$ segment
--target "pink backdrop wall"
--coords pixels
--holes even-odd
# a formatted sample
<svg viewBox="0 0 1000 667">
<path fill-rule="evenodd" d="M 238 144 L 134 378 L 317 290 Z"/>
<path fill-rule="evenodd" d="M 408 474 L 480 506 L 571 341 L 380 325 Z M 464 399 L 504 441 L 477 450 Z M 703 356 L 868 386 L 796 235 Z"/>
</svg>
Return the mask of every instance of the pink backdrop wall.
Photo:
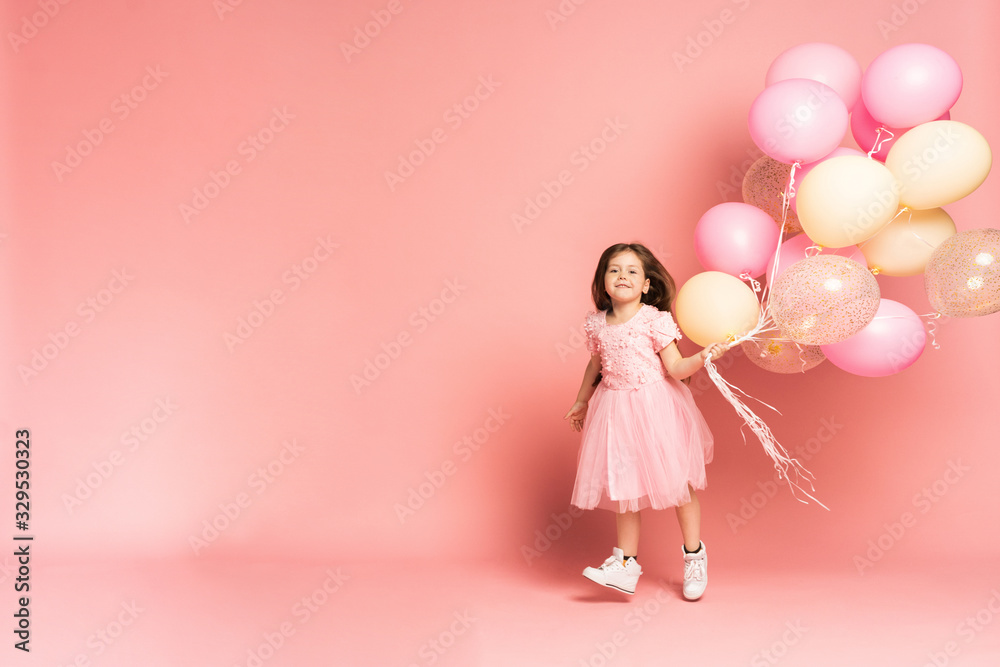
<svg viewBox="0 0 1000 667">
<path fill-rule="evenodd" d="M 850 50 L 863 66 L 892 44 L 926 41 L 948 51 L 964 69 L 965 90 L 951 113 L 1000 147 L 997 79 L 1000 8 L 985 0 L 926 3 L 848 2 L 837 3 L 527 2 L 125 2 L 50 4 L 59 10 L 43 21 L 39 2 L 5 3 L 6 45 L 1 260 L 5 271 L 3 433 L 30 427 L 37 484 L 33 522 L 51 561 L 106 557 L 289 558 L 309 560 L 367 554 L 393 558 L 462 557 L 524 562 L 522 553 L 567 507 L 579 438 L 561 419 L 573 400 L 587 359 L 578 333 L 589 308 L 588 284 L 601 249 L 614 242 L 640 239 L 656 251 L 680 284 L 699 270 L 691 245 L 695 221 L 716 202 L 739 199 L 739 177 L 758 153 L 747 136 L 746 113 L 774 56 L 795 43 L 826 40 Z M 959 542 L 970 557 L 996 558 L 998 350 L 998 316 L 941 323 L 940 345 L 899 376 L 856 378 L 826 364 L 800 376 L 770 375 L 733 353 L 721 367 L 730 381 L 783 411 L 766 419 L 789 449 L 803 448 L 829 512 L 791 500 L 785 488 L 764 502 L 771 471 L 755 440 L 743 445 L 734 413 L 702 379 L 693 385 L 719 442 L 704 501 L 704 533 L 717 551 L 755 561 L 774 548 L 794 548 L 799 558 L 846 568 L 907 511 L 916 518 L 883 558 L 898 562 L 942 554 Z M 602 555 L 613 530 L 610 515 L 591 513 L 559 532 L 552 554 L 583 547 Z M 1000 197 L 995 174 L 976 193 L 947 208 L 961 229 L 995 226 Z M 920 278 L 879 278 L 884 295 L 929 313 Z M 678 537 L 671 515 L 648 519 L 643 548 L 676 548 Z M 527 226 L 512 220 L 547 189 L 558 194 Z M 356 53 L 341 47 L 379 18 L 385 25 Z M 704 47 L 679 66 L 674 56 L 700 37 Z M 576 9 L 556 23 L 560 5 Z"/>
</svg>

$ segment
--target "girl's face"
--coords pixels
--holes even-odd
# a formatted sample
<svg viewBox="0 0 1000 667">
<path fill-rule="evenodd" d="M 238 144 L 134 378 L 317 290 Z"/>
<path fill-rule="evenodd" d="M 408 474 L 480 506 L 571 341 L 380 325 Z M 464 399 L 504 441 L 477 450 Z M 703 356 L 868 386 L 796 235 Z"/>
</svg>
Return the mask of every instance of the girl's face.
<svg viewBox="0 0 1000 667">
<path fill-rule="evenodd" d="M 641 260 L 633 251 L 625 251 L 612 257 L 609 262 L 605 276 L 605 289 L 614 303 L 621 302 L 625 303 L 639 300 L 644 291 L 648 290 L 650 282 L 645 276 Z"/>
</svg>

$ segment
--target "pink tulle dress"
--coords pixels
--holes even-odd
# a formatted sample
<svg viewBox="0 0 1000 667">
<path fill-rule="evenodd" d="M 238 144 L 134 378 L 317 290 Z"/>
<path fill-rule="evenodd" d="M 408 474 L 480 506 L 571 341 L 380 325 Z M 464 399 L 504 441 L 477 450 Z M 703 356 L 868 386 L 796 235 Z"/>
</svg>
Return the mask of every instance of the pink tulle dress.
<svg viewBox="0 0 1000 667">
<path fill-rule="evenodd" d="M 607 324 L 605 311 L 588 314 L 584 325 L 588 350 L 602 357 L 602 379 L 590 400 L 583 427 L 577 474 L 571 500 L 572 504 L 583 509 L 601 508 L 617 512 L 636 511 L 647 508 L 662 509 L 690 502 L 689 484 L 697 490 L 707 485 L 705 466 L 713 457 L 713 436 L 687 385 L 668 376 L 658 352 L 682 335 L 670 314 L 645 303 L 632 318 L 625 323 Z"/>
</svg>

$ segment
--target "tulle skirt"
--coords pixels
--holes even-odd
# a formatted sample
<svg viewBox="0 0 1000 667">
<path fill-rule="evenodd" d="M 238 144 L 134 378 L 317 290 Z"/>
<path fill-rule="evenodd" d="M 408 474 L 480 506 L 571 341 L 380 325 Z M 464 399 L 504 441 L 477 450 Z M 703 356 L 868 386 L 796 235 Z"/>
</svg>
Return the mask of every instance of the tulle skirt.
<svg viewBox="0 0 1000 667">
<path fill-rule="evenodd" d="M 690 503 L 689 485 L 697 490 L 707 486 L 705 466 L 713 457 L 713 436 L 688 387 L 677 380 L 666 378 L 644 384 L 635 389 L 608 389 L 601 383 L 591 397 L 582 432 L 577 474 L 570 503 L 582 509 L 602 508 L 617 512 L 637 511 L 645 508 L 662 509 Z"/>
</svg>

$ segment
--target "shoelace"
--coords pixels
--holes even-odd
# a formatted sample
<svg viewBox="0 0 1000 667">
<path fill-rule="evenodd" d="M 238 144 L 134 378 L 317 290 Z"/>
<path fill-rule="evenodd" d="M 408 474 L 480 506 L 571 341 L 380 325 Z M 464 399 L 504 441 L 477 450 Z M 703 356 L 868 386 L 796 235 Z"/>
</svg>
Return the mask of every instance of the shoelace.
<svg viewBox="0 0 1000 667">
<path fill-rule="evenodd" d="M 705 576 L 704 559 L 693 559 L 687 561 L 685 564 L 685 574 L 684 576 L 686 580 L 703 580 Z"/>
<path fill-rule="evenodd" d="M 606 571 L 612 569 L 624 569 L 624 567 L 619 559 L 614 556 L 610 556 L 599 568 Z"/>
</svg>

